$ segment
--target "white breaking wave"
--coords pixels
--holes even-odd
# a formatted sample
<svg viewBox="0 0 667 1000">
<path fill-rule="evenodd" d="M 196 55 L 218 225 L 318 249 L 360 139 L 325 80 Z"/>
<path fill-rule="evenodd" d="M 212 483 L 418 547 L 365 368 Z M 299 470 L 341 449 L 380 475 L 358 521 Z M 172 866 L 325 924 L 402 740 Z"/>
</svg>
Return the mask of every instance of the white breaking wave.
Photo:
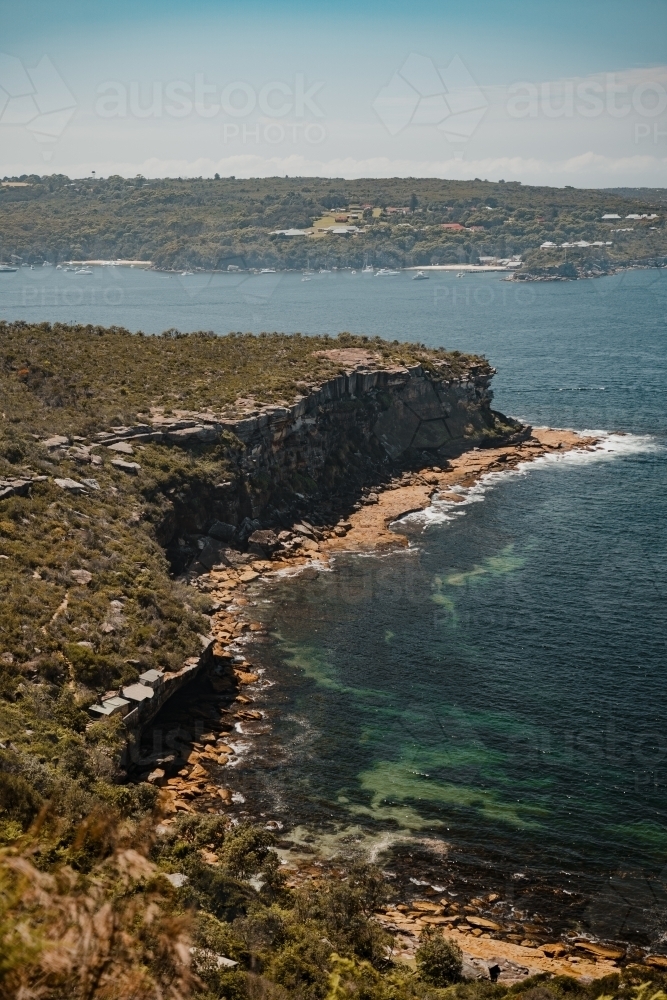
<svg viewBox="0 0 667 1000">
<path fill-rule="evenodd" d="M 526 475 L 532 471 L 551 465 L 578 466 L 614 460 L 632 455 L 645 455 L 666 453 L 667 447 L 654 436 L 616 433 L 599 430 L 587 430 L 579 432 L 584 436 L 598 438 L 597 444 L 591 448 L 582 447 L 562 452 L 550 452 L 537 458 L 521 462 L 514 468 L 486 473 L 471 487 L 454 486 L 445 490 L 449 494 L 455 493 L 464 499 L 457 501 L 435 498 L 428 508 L 407 515 L 394 523 L 422 525 L 424 529 L 431 525 L 445 523 L 465 515 L 467 506 L 482 501 L 487 491 L 509 477 Z"/>
</svg>

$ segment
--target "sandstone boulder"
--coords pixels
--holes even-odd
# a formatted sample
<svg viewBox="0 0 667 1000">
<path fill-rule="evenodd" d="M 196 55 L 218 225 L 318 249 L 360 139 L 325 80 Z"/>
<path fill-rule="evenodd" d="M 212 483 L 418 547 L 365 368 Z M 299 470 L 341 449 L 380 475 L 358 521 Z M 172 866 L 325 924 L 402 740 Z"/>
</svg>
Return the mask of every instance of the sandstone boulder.
<svg viewBox="0 0 667 1000">
<path fill-rule="evenodd" d="M 134 450 L 131 444 L 126 441 L 118 441 L 107 446 L 109 450 L 121 454 L 130 455 L 134 454 Z"/>
<path fill-rule="evenodd" d="M 486 918 L 469 915 L 465 918 L 471 926 L 485 930 L 492 930 L 496 931 L 501 929 L 501 925 L 493 921 Z"/>
<path fill-rule="evenodd" d="M 67 478 L 57 478 L 53 480 L 58 487 L 69 492 L 78 493 L 84 493 L 86 490 L 86 486 L 80 482 Z"/>
<path fill-rule="evenodd" d="M 248 551 L 262 557 L 268 557 L 275 551 L 279 543 L 278 537 L 274 531 L 270 530 L 262 530 L 260 529 L 253 532 L 248 538 Z"/>
<path fill-rule="evenodd" d="M 553 943 L 549 943 L 542 945 L 542 950 L 547 957 L 558 958 L 567 952 L 567 947 L 560 942 L 555 942 Z"/>
<path fill-rule="evenodd" d="M 123 460 L 112 460 L 111 465 L 119 470 L 131 475 L 136 475 L 141 467 L 137 462 L 127 462 Z"/>
<path fill-rule="evenodd" d="M 576 948 L 594 956 L 597 958 L 613 960 L 622 958 L 625 954 L 625 950 L 619 947 L 604 945 L 584 940 L 576 941 Z"/>
</svg>

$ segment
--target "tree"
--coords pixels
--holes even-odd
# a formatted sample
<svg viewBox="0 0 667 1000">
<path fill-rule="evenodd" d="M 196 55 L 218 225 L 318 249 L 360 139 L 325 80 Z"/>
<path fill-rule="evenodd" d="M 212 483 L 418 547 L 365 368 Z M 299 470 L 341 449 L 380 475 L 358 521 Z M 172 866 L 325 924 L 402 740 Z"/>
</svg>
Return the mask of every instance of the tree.
<svg viewBox="0 0 667 1000">
<path fill-rule="evenodd" d="M 424 930 L 420 936 L 420 944 L 415 956 L 418 971 L 421 978 L 436 987 L 443 987 L 457 981 L 461 977 L 462 963 L 462 953 L 460 948 L 452 941 L 444 937 L 441 931 L 429 928 Z"/>
</svg>

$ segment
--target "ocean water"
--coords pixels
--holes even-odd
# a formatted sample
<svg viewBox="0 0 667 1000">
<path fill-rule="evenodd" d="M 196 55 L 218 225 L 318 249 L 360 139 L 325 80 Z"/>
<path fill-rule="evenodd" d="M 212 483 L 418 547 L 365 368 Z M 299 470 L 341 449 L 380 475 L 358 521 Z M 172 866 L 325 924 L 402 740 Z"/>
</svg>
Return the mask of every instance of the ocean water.
<svg viewBox="0 0 667 1000">
<path fill-rule="evenodd" d="M 51 269 L 0 276 L 0 317 L 115 323 L 152 333 L 171 326 L 186 329 L 368 333 L 485 353 L 496 367 L 496 407 L 533 423 L 604 432 L 598 451 L 544 459 L 511 473 L 489 476 L 455 507 L 440 503 L 396 527 L 409 537 L 410 548 L 387 556 L 340 557 L 333 571 L 276 582 L 259 596 L 258 614 L 269 625 L 270 639 L 252 651 L 265 668 L 266 687 L 257 700 L 269 718 L 234 778 L 263 813 L 331 851 L 362 845 L 398 874 L 464 894 L 478 887 L 496 888 L 518 912 L 543 914 L 555 931 L 567 927 L 662 948 L 667 924 L 667 271 L 633 271 L 593 281 L 517 285 L 490 274 L 457 279 L 450 272 L 413 284 L 409 274 L 377 279 L 339 272 L 302 281 L 300 275 L 179 276 L 97 268 L 77 300 L 63 300 L 63 289 L 78 289 L 71 276 Z"/>
</svg>

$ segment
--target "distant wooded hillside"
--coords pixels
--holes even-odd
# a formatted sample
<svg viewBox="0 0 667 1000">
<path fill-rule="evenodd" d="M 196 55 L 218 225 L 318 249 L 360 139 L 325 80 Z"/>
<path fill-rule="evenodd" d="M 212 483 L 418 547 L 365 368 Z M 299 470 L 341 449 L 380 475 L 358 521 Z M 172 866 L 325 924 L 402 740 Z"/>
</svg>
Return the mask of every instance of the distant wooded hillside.
<svg viewBox="0 0 667 1000">
<path fill-rule="evenodd" d="M 518 182 L 452 181 L 433 179 L 364 179 L 352 181 L 311 178 L 148 180 L 141 177 L 76 180 L 58 176 L 13 178 L 0 185 L 0 262 L 33 263 L 116 258 L 149 260 L 160 268 L 293 268 L 331 266 L 399 266 L 476 262 L 483 256 L 504 258 L 522 254 L 534 270 L 564 267 L 573 274 L 606 271 L 623 264 L 667 261 L 667 239 L 664 223 L 666 192 L 662 189 L 608 191 L 524 186 Z M 317 222 L 325 216 L 361 231 L 317 233 Z M 315 235 L 277 236 L 275 230 L 309 230 L 315 224 Z M 582 241 L 590 245 L 567 253 L 562 244 Z M 627 215 L 658 217 L 628 220 Z M 609 213 L 619 219 L 602 220 Z"/>
</svg>

